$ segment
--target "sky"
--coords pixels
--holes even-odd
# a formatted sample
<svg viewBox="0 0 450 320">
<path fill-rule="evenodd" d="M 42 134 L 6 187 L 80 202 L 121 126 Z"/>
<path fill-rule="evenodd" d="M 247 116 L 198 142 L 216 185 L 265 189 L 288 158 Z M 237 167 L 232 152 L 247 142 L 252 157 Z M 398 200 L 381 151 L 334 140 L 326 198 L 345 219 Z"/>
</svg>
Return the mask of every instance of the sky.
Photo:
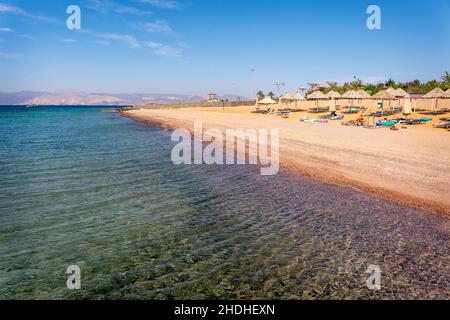
<svg viewBox="0 0 450 320">
<path fill-rule="evenodd" d="M 300 85 L 309 82 L 324 83 L 328 81 L 345 82 L 357 77 L 367 82 L 380 82 L 392 78 L 397 81 L 438 79 L 446 70 L 450 71 L 450 0 L 324 0 L 320 1 L 272 0 L 72 0 L 0 0 L 0 91 L 38 90 L 43 91 L 70 90 L 103 93 L 170 93 L 204 95 L 208 92 L 254 96 L 257 90 L 276 91 L 275 81 L 286 83 L 280 90 L 296 91 Z M 74 4 L 81 8 L 81 30 L 71 30 L 66 27 L 67 7 Z M 368 30 L 366 22 L 370 15 L 366 12 L 369 5 L 378 5 L 381 11 L 381 30 Z"/>
</svg>

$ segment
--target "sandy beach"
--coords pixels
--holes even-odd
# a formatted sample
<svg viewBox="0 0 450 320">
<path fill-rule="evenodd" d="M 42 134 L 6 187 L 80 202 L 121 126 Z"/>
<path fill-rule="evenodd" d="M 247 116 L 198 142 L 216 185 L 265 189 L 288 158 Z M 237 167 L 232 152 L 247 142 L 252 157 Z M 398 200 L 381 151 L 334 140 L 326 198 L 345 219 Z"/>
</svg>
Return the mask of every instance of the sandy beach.
<svg viewBox="0 0 450 320">
<path fill-rule="evenodd" d="M 213 128 L 221 129 L 274 128 L 280 129 L 280 164 L 282 168 L 328 182 L 351 186 L 378 196 L 404 204 L 430 209 L 446 216 L 450 216 L 450 132 L 432 128 L 431 124 L 393 131 L 386 129 L 370 129 L 342 126 L 339 121 L 322 124 L 302 123 L 298 120 L 302 114 L 296 113 L 287 120 L 275 115 L 264 115 L 251 113 L 252 107 L 238 107 L 223 110 L 219 108 L 194 108 L 163 110 L 159 109 L 145 109 L 125 111 L 124 115 L 136 120 L 161 125 L 168 128 L 183 128 L 191 130 L 195 121 L 202 120 L 204 129 Z"/>
</svg>

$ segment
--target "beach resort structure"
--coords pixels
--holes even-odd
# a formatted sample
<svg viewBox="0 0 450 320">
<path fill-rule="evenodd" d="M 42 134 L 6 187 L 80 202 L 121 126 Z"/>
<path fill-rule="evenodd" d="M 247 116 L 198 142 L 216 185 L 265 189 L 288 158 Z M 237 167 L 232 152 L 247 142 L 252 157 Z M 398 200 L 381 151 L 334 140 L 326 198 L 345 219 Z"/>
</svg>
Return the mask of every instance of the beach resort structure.
<svg viewBox="0 0 450 320">
<path fill-rule="evenodd" d="M 208 102 L 217 102 L 218 100 L 217 94 L 215 93 L 208 93 L 207 103 Z"/>
<path fill-rule="evenodd" d="M 256 102 L 259 107 L 270 105 L 277 110 L 282 109 L 290 109 L 295 110 L 299 109 L 308 110 L 314 108 L 316 112 L 338 110 L 341 108 L 358 108 L 358 110 L 364 109 L 369 111 L 392 110 L 401 110 L 407 104 L 412 106 L 413 111 L 432 111 L 436 112 L 442 109 L 450 108 L 450 89 L 444 91 L 439 88 L 434 89 L 426 94 L 410 94 L 406 90 L 399 88 L 397 89 L 391 88 L 380 91 L 373 95 L 362 89 L 354 90 L 349 90 L 341 94 L 333 90 L 317 90 L 304 97 L 297 92 L 293 93 L 286 92 L 276 101 L 270 98 Z"/>
</svg>

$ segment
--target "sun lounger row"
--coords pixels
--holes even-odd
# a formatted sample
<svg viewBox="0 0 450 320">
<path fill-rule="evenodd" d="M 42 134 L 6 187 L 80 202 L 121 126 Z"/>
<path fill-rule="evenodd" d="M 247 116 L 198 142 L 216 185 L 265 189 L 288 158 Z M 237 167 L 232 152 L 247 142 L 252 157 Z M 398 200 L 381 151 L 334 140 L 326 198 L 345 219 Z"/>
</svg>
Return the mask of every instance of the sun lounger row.
<svg viewBox="0 0 450 320">
<path fill-rule="evenodd" d="M 446 121 L 448 122 L 444 122 L 436 125 L 433 125 L 434 128 L 438 128 L 449 129 L 450 127 L 450 121 Z"/>
</svg>

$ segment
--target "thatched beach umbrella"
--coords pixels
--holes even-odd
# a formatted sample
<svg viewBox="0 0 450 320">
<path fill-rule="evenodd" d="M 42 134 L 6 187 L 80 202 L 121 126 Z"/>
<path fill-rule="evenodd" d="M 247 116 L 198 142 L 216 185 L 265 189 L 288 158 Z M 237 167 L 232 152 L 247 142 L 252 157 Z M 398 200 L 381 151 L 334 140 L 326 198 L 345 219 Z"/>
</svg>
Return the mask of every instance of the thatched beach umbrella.
<svg viewBox="0 0 450 320">
<path fill-rule="evenodd" d="M 296 92 L 291 95 L 292 100 L 295 101 L 295 110 L 297 110 L 297 105 L 298 101 L 306 100 L 305 99 L 304 97 L 299 94 L 301 93 Z"/>
<path fill-rule="evenodd" d="M 395 97 L 397 97 L 399 94 L 396 89 L 395 89 L 391 87 L 390 87 L 384 91 L 388 92 L 387 93 Z"/>
<path fill-rule="evenodd" d="M 290 93 L 286 92 L 284 94 L 280 96 L 279 101 L 281 102 L 285 102 L 287 105 L 291 100 L 292 102 L 292 99 Z"/>
<path fill-rule="evenodd" d="M 335 112 L 336 110 L 336 99 L 337 99 L 341 98 L 341 94 L 338 93 L 338 92 L 331 90 L 326 94 L 331 100 L 330 112 Z"/>
<path fill-rule="evenodd" d="M 403 89 L 401 88 L 399 88 L 395 90 L 397 94 L 396 96 L 404 98 L 410 98 L 411 95 Z"/>
<path fill-rule="evenodd" d="M 258 105 L 265 105 L 266 107 L 270 105 L 277 104 L 277 102 L 271 98 L 269 97 L 265 97 L 265 98 L 259 101 L 258 100 Z"/>
<path fill-rule="evenodd" d="M 360 89 L 356 91 L 359 95 L 361 95 L 362 98 L 360 101 L 361 104 L 362 102 L 362 99 L 369 99 L 371 98 L 371 95 L 363 89 Z"/>
<path fill-rule="evenodd" d="M 285 93 L 281 95 L 279 99 L 282 100 L 290 100 L 291 97 L 289 93 L 287 92 L 285 92 Z"/>
<path fill-rule="evenodd" d="M 370 99 L 371 97 L 371 95 L 369 93 L 362 89 L 360 89 L 356 91 L 358 94 L 362 96 L 362 99 Z"/>
<path fill-rule="evenodd" d="M 327 96 L 331 99 L 337 99 L 341 98 L 341 94 L 340 94 L 337 92 L 332 90 L 330 91 L 325 95 Z"/>
<path fill-rule="evenodd" d="M 423 96 L 422 95 L 422 99 L 433 99 L 434 103 L 432 105 L 432 110 L 433 112 L 436 108 L 437 110 L 438 103 L 438 99 L 441 98 L 446 98 L 447 96 L 445 92 L 441 89 L 439 88 L 435 88 L 428 93 Z"/>
<path fill-rule="evenodd" d="M 342 96 L 343 99 L 347 99 L 351 101 L 351 107 L 353 107 L 353 100 L 357 100 L 362 99 L 362 97 L 357 91 L 353 90 L 348 90 L 350 91 L 345 92 Z"/>
<path fill-rule="evenodd" d="M 382 104 L 384 104 L 384 100 L 388 100 L 390 105 L 390 101 L 392 100 L 396 100 L 396 97 L 387 92 L 387 90 L 382 90 L 375 94 L 371 97 L 372 99 L 381 100 Z"/>
<path fill-rule="evenodd" d="M 446 97 L 446 98 L 450 98 L 450 89 L 449 89 L 445 91 Z"/>
<path fill-rule="evenodd" d="M 320 91 L 315 91 L 307 96 L 307 99 L 310 100 L 316 100 L 316 106 L 318 112 L 319 106 L 319 100 L 329 100 L 328 96 L 327 96 Z"/>
<path fill-rule="evenodd" d="M 399 106 L 400 104 L 400 99 L 404 99 L 405 104 L 406 102 L 406 100 L 411 98 L 411 95 L 403 89 L 401 88 L 399 88 L 395 90 L 395 95 L 398 99 L 399 97 Z"/>
</svg>

